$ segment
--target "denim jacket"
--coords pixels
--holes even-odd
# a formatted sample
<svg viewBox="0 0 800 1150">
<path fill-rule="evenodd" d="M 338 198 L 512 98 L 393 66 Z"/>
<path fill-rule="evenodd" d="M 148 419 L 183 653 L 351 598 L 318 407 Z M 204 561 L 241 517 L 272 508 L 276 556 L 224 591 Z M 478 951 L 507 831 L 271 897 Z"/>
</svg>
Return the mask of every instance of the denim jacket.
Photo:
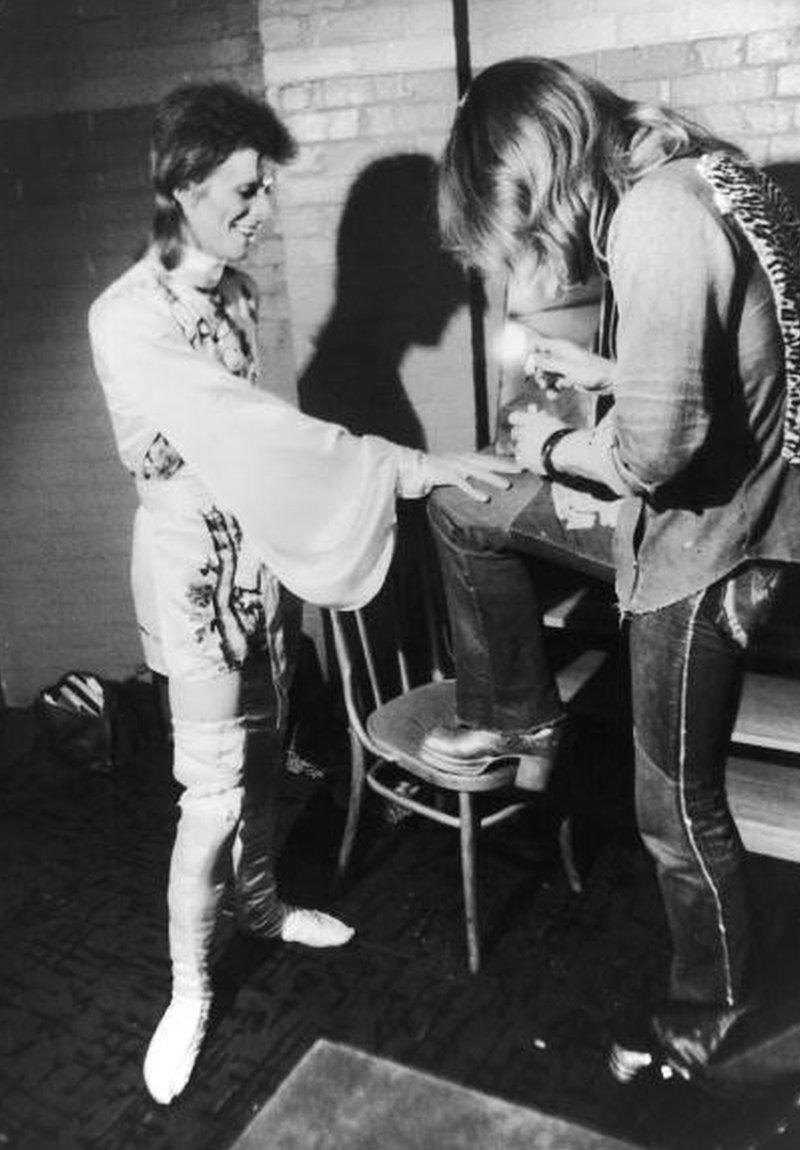
<svg viewBox="0 0 800 1150">
<path fill-rule="evenodd" d="M 623 500 L 615 539 L 618 595 L 622 611 L 640 613 L 662 607 L 714 583 L 749 559 L 800 560 L 800 469 L 780 458 L 785 398 L 783 348 L 769 283 L 754 253 L 734 222 L 717 209 L 712 190 L 698 171 L 696 158 L 672 161 L 644 176 L 620 201 L 610 225 L 607 245 L 608 273 L 617 306 L 614 463 L 629 496 Z"/>
</svg>

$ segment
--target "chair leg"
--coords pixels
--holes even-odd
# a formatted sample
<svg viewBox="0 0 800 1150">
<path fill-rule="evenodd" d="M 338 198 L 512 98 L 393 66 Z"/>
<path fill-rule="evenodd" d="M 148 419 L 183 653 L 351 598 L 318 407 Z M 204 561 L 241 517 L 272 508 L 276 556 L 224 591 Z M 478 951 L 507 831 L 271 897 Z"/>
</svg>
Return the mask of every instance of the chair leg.
<svg viewBox="0 0 800 1150">
<path fill-rule="evenodd" d="M 567 814 L 561 821 L 558 835 L 560 852 L 563 866 L 573 893 L 580 894 L 583 890 L 583 882 L 575 860 L 571 819 Z"/>
<path fill-rule="evenodd" d="M 471 793 L 459 791 L 460 831 L 462 875 L 469 971 L 477 974 L 481 963 L 478 913 L 476 887 L 476 849 L 477 823 Z"/>
<path fill-rule="evenodd" d="M 366 766 L 364 748 L 351 728 L 349 732 L 351 755 L 351 770 L 347 817 L 338 856 L 337 875 L 340 879 L 344 877 L 350 861 L 361 813 L 365 783 Z"/>
</svg>

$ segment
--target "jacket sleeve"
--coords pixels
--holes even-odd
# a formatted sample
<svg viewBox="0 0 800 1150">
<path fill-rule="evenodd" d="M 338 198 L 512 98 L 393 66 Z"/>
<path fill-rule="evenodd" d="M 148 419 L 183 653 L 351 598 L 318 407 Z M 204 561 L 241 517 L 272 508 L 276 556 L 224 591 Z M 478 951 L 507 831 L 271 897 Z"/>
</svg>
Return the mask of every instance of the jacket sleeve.
<svg viewBox="0 0 800 1150">
<path fill-rule="evenodd" d="M 288 403 L 230 374 L 218 362 L 191 348 L 167 309 L 145 296 L 102 296 L 89 311 L 89 330 L 95 366 L 111 407 L 117 404 L 133 405 L 166 435 L 221 505 L 235 512 L 256 551 L 290 590 L 308 601 L 325 606 L 356 608 L 369 600 L 381 586 L 393 552 L 396 494 L 422 494 L 409 488 L 421 474 L 420 454 L 377 437 L 351 435 L 342 427 L 305 416 Z"/>
<path fill-rule="evenodd" d="M 615 387 L 613 462 L 624 485 L 632 492 L 646 496 L 679 475 L 705 443 L 709 431 L 713 398 L 710 386 L 714 372 L 725 362 L 726 318 L 729 314 L 736 270 L 734 249 L 717 212 L 693 189 L 677 179 L 646 177 L 622 200 L 611 228 L 610 275 L 619 314 Z"/>
</svg>

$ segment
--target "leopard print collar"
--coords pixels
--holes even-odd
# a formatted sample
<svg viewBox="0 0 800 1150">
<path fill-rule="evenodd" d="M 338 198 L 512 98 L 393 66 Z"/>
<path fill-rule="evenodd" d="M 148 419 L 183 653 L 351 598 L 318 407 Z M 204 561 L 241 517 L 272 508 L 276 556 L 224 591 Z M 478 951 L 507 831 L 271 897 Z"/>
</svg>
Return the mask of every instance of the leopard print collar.
<svg viewBox="0 0 800 1150">
<path fill-rule="evenodd" d="M 800 221 L 783 192 L 763 171 L 750 162 L 721 152 L 703 155 L 698 162 L 698 170 L 713 189 L 716 206 L 723 214 L 734 219 L 753 249 L 769 281 L 773 295 L 784 349 L 786 398 L 782 455 L 791 464 L 800 464 Z"/>
</svg>

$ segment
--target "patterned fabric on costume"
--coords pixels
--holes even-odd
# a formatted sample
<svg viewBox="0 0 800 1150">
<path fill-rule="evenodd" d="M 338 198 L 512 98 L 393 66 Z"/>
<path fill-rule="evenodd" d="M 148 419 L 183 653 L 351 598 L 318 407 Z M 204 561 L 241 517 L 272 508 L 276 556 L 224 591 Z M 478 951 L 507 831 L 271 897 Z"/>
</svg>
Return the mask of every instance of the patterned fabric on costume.
<svg viewBox="0 0 800 1150">
<path fill-rule="evenodd" d="M 216 287 L 209 289 L 197 289 L 191 293 L 195 296 L 200 292 L 200 306 L 173 284 L 166 275 L 159 278 L 159 287 L 181 329 L 192 347 L 216 358 L 233 374 L 255 384 L 259 375 L 251 342 L 243 330 L 232 322 L 226 308 L 226 302 L 239 298 L 252 324 L 255 325 L 257 316 L 255 299 L 246 282 L 240 276 L 235 279 L 229 274 Z M 185 464 L 181 456 L 159 431 L 147 452 L 142 469 L 144 478 L 170 478 Z"/>
<path fill-rule="evenodd" d="M 227 270 L 216 287 L 195 289 L 189 292 L 181 291 L 175 280 L 165 275 L 160 278 L 160 286 L 174 316 L 192 347 L 216 358 L 230 373 L 255 385 L 258 378 L 258 370 L 254 352 L 254 342 L 241 327 L 233 322 L 228 309 L 232 308 L 244 313 L 251 325 L 255 325 L 257 316 L 254 296 L 245 278 Z"/>
<path fill-rule="evenodd" d="M 780 188 L 762 170 L 750 163 L 721 152 L 702 156 L 697 168 L 714 190 L 717 207 L 725 215 L 732 216 L 755 252 L 771 286 L 784 348 L 787 396 L 784 429 L 783 457 L 792 464 L 800 464 L 800 221 Z"/>
</svg>

